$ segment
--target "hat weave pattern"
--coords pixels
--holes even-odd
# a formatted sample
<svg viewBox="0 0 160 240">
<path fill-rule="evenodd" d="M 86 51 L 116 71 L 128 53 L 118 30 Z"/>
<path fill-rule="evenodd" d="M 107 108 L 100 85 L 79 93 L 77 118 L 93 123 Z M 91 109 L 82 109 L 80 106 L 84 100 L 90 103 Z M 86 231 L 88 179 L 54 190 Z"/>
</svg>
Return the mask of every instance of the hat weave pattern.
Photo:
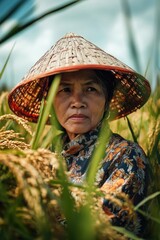
<svg viewBox="0 0 160 240">
<path fill-rule="evenodd" d="M 125 64 L 96 46 L 82 37 L 73 33 L 69 33 L 62 38 L 49 50 L 39 59 L 22 80 L 11 92 L 8 99 L 9 105 L 12 111 L 16 114 L 32 122 L 37 122 L 42 99 L 46 97 L 48 92 L 49 84 L 48 85 L 49 76 L 68 71 L 74 71 L 84 69 L 95 69 L 111 71 L 114 74 L 116 83 L 116 88 L 112 99 L 110 105 L 111 120 L 121 118 L 143 106 L 148 99 L 151 91 L 149 83 L 146 79 Z"/>
</svg>

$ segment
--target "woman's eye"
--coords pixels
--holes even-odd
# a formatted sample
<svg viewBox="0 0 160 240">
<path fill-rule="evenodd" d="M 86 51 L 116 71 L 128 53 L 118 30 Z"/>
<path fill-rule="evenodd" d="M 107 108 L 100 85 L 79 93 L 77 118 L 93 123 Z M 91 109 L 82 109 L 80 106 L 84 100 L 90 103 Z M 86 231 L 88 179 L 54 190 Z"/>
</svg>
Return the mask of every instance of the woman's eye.
<svg viewBox="0 0 160 240">
<path fill-rule="evenodd" d="M 61 92 L 71 92 L 71 89 L 69 87 L 65 87 L 63 88 L 62 88 L 58 91 Z"/>
<path fill-rule="evenodd" d="M 97 90 L 93 87 L 88 87 L 87 90 L 89 92 L 93 92 Z"/>
<path fill-rule="evenodd" d="M 70 92 L 71 91 L 69 87 L 67 87 L 62 90 L 65 92 Z"/>
</svg>

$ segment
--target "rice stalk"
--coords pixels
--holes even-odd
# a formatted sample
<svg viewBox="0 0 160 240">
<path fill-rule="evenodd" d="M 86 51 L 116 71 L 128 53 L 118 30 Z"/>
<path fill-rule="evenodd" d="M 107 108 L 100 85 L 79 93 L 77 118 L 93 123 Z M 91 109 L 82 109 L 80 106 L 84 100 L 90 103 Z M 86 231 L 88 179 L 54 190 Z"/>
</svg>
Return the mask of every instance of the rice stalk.
<svg viewBox="0 0 160 240">
<path fill-rule="evenodd" d="M 108 121 L 105 117 L 102 124 L 102 127 L 99 136 L 97 145 L 94 151 L 91 159 L 91 163 L 87 172 L 87 176 L 88 190 L 90 191 L 91 189 L 94 185 L 96 174 L 102 159 L 103 159 L 104 154 L 106 149 L 106 145 L 108 144 L 109 139 L 111 135 L 111 133 L 108 127 Z"/>
<path fill-rule="evenodd" d="M 59 163 L 56 154 L 48 150 L 44 149 L 37 149 L 37 151 L 34 151 L 29 149 L 25 151 L 26 155 L 26 161 L 30 163 L 39 173 L 45 182 L 49 182 L 50 180 L 58 178 L 56 176 L 59 168 Z"/>
<path fill-rule="evenodd" d="M 50 237 L 55 237 L 57 240 L 56 236 L 61 236 L 68 235 L 69 237 L 74 236 L 68 230 L 68 221 L 66 231 L 60 223 L 66 217 L 59 204 L 61 202 L 64 195 L 63 189 L 64 185 L 57 186 L 50 184 L 50 180 L 58 178 L 59 174 L 57 172 L 59 168 L 58 164 L 59 164 L 55 154 L 54 154 L 48 150 L 42 149 L 37 149 L 36 151 L 29 149 L 24 151 L 22 155 L 0 153 L 0 163 L 8 167 L 15 177 L 17 181 L 17 187 L 15 184 L 10 190 L 13 196 L 17 197 L 22 193 L 27 204 L 24 207 L 17 209 L 17 214 L 22 217 L 27 224 L 32 223 L 34 227 L 40 231 L 40 226 L 45 231 L 50 232 Z M 110 239 L 114 240 L 119 239 L 123 240 L 127 238 L 113 229 L 108 218 L 103 211 L 101 207 L 101 199 L 102 193 L 96 192 L 92 192 L 93 201 L 93 205 L 88 206 L 86 195 L 88 193 L 82 188 L 75 188 L 77 187 L 68 185 L 68 188 L 73 198 L 75 198 L 75 205 L 72 205 L 72 211 L 76 218 L 73 219 L 77 221 L 78 225 L 77 227 L 75 223 L 76 230 L 83 230 L 86 228 L 86 223 L 89 228 L 89 226 L 85 220 L 89 220 L 88 215 L 90 216 L 93 222 L 94 231 L 97 239 Z M 68 204 L 68 199 L 64 197 L 64 201 Z M 70 216 L 66 220 L 73 222 L 68 219 L 72 216 L 70 211 Z M 110 196 L 110 199 L 114 200 L 114 196 Z M 29 207 L 29 214 L 25 213 Z M 50 225 L 48 221 L 52 222 L 54 226 Z M 122 204 L 122 202 L 117 201 L 117 204 Z M 85 231 L 83 237 L 87 236 Z M 57 190 L 59 194 L 54 194 Z M 72 232 L 74 227 L 72 223 Z M 85 225 L 81 226 L 84 221 Z M 87 218 L 83 219 L 85 215 Z M 57 233 L 54 232 L 56 228 Z M 76 231 L 74 235 L 78 234 Z M 87 237 L 85 239 L 92 239 Z M 46 239 L 50 239 L 50 238 L 43 238 Z"/>
<path fill-rule="evenodd" d="M 7 100 L 8 96 L 8 92 L 1 92 L 0 97 L 0 107 L 1 105 L 0 110 L 0 116 L 4 115 L 5 114 L 10 113 L 10 111 Z"/>
<path fill-rule="evenodd" d="M 0 121 L 8 120 L 12 120 L 14 121 L 19 125 L 23 127 L 26 131 L 28 133 L 32 136 L 32 131 L 31 126 L 30 126 L 28 121 L 15 115 L 11 114 L 6 114 L 1 116 L 0 117 Z"/>
<path fill-rule="evenodd" d="M 38 188 L 39 190 L 39 185 L 43 185 L 40 177 L 35 169 L 22 158 L 20 158 L 14 155 L 4 154 L 0 154 L 0 162 L 4 164 L 9 168 L 16 178 L 18 183 L 18 185 L 16 191 L 17 192 L 18 190 L 18 192 L 22 191 L 27 202 L 30 208 L 34 210 L 38 215 L 39 216 L 43 216 L 39 197 L 40 199 Z M 34 197 L 34 201 L 29 201 L 32 200 L 32 197 Z"/>
<path fill-rule="evenodd" d="M 134 142 L 138 143 L 137 138 L 135 135 L 132 125 L 128 117 L 126 116 L 128 126 L 132 136 Z"/>
<path fill-rule="evenodd" d="M 16 133 L 12 130 L 4 130 L 4 129 L 3 127 L 0 131 L 0 149 L 16 149 L 21 150 L 25 149 L 30 148 L 30 145 L 22 141 L 23 140 L 25 139 L 19 136 L 21 135 L 18 133 Z"/>
<path fill-rule="evenodd" d="M 14 44 L 11 49 L 9 54 L 8 55 L 6 60 L 1 71 L 0 72 L 0 79 L 1 79 L 3 75 L 9 60 L 12 52 L 15 44 Z"/>
<path fill-rule="evenodd" d="M 45 127 L 45 123 L 46 124 L 49 117 L 50 110 L 53 104 L 54 98 L 56 94 L 56 92 L 60 82 L 60 77 L 58 74 L 54 79 L 54 80 L 50 88 L 46 102 L 45 107 L 44 106 L 44 101 L 42 101 L 42 105 L 41 105 L 39 117 L 35 134 L 34 135 L 31 143 L 32 149 L 37 149 L 40 139 Z"/>
<path fill-rule="evenodd" d="M 149 140 L 149 144 L 150 142 L 148 152 L 148 156 L 152 156 L 154 151 L 156 151 L 159 141 L 160 137 L 160 118 L 155 121 L 154 122 L 154 123 L 151 129 L 148 134 L 148 137 L 150 141 Z"/>
<path fill-rule="evenodd" d="M 38 152 L 30 151 L 26 150 L 25 155 L 18 156 L 11 154 L 0 154 L 0 163 L 8 167 L 17 180 L 17 187 L 12 189 L 12 195 L 16 197 L 23 193 L 23 195 L 26 203 L 31 215 L 30 215 L 35 223 L 35 226 L 41 236 L 48 234 L 42 239 L 51 239 L 51 232 L 58 229 L 61 229 L 61 231 L 55 234 L 61 235 L 63 233 L 62 228 L 55 219 L 58 209 L 58 204 L 52 204 L 55 197 L 51 190 L 47 186 L 44 179 L 48 181 L 48 169 L 44 167 L 46 162 L 46 166 L 50 166 L 51 162 L 53 162 L 53 154 L 40 149 Z M 53 172 L 51 170 L 49 174 L 53 176 Z M 50 224 L 51 222 L 54 223 L 52 227 Z M 51 210 L 52 208 L 52 212 L 49 211 L 49 206 Z M 44 162 L 41 162 L 43 158 Z M 49 233 L 50 237 L 47 237 L 48 235 Z M 42 165 L 38 163 L 42 163 Z M 34 162 L 34 166 L 32 165 Z"/>
</svg>

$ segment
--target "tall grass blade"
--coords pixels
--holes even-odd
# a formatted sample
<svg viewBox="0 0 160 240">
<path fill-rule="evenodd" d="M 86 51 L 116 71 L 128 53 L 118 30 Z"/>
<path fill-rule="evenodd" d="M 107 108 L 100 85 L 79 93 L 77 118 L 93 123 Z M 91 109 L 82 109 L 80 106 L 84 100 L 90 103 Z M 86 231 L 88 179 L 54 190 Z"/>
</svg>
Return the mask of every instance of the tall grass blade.
<svg viewBox="0 0 160 240">
<path fill-rule="evenodd" d="M 147 202 L 153 199 L 159 195 L 160 195 L 160 191 L 157 192 L 152 194 L 147 197 L 134 207 L 135 212 L 136 211 L 143 205 Z"/>
<path fill-rule="evenodd" d="M 11 49 L 9 54 L 7 58 L 1 71 L 0 72 L 0 79 L 1 79 L 5 70 L 9 60 L 12 52 L 15 45 L 16 44 L 14 44 Z"/>
<path fill-rule="evenodd" d="M 104 118 L 100 132 L 98 140 L 98 143 L 93 153 L 93 155 L 91 159 L 91 163 L 88 170 L 87 175 L 87 182 L 90 190 L 93 187 L 95 179 L 96 174 L 99 167 L 99 164 L 100 162 L 103 158 L 106 148 L 106 146 L 108 142 L 111 135 L 111 132 L 108 125 L 108 120 L 105 118 Z"/>
<path fill-rule="evenodd" d="M 141 65 L 140 63 L 137 49 L 134 36 L 131 23 L 131 13 L 129 5 L 128 0 L 121 0 L 123 13 L 124 13 L 125 20 L 128 36 L 129 48 L 131 51 L 137 71 L 140 72 L 141 70 Z"/>
<path fill-rule="evenodd" d="M 61 138 L 62 133 L 61 126 L 60 126 L 55 114 L 54 109 L 51 109 L 51 120 L 53 136 L 53 148 L 55 152 L 56 152 L 58 156 L 59 166 L 59 177 L 58 181 L 59 181 L 62 188 L 62 192 L 59 201 L 60 206 L 66 222 L 67 224 L 67 239 L 86 240 L 92 240 L 94 231 L 93 230 L 92 219 L 90 211 L 89 206 L 87 205 L 77 208 L 76 201 L 73 197 L 72 195 L 71 184 L 68 178 L 66 166 L 65 161 L 61 154 L 62 150 L 62 146 L 63 146 Z"/>
<path fill-rule="evenodd" d="M 160 13 L 159 15 L 160 9 L 160 1 L 158 0 L 156 2 L 156 24 L 155 39 L 155 60 L 156 70 L 159 70 L 160 66 L 160 55 L 159 57 L 160 53 L 160 29 L 159 25 L 160 21 Z"/>
<path fill-rule="evenodd" d="M 121 227 L 119 227 L 113 226 L 112 228 L 118 232 L 123 234 L 124 235 L 128 237 L 128 239 L 137 240 L 143 240 L 143 239 L 136 236 L 132 233 Z"/>
<path fill-rule="evenodd" d="M 132 127 L 131 123 L 128 117 L 126 116 L 128 126 L 132 136 L 134 142 L 138 143 L 137 138 L 134 133 L 134 131 Z"/>
<path fill-rule="evenodd" d="M 33 19 L 28 21 L 27 22 L 23 24 L 20 22 L 18 22 L 16 26 L 15 26 L 8 32 L 7 32 L 5 36 L 0 39 L 0 44 L 4 43 L 6 41 L 17 34 L 29 27 L 35 23 L 39 21 L 49 15 L 64 9 L 83 0 L 74 0 L 68 3 L 65 3 L 65 4 L 58 7 L 57 8 L 49 9 L 50 10 Z"/>
<path fill-rule="evenodd" d="M 50 121 L 52 126 L 49 135 L 46 137 L 49 138 L 44 140 L 46 141 L 43 141 L 41 146 L 44 146 L 50 139 L 53 145 L 53 149 L 57 154 L 57 156 L 59 164 L 59 176 L 58 180 L 62 189 L 61 195 L 59 200 L 59 204 L 62 212 L 67 223 L 67 231 L 68 239 L 80 239 L 79 236 L 77 238 L 78 226 L 78 213 L 76 210 L 75 201 L 71 194 L 71 192 L 69 188 L 70 186 L 66 172 L 67 172 L 65 163 L 63 158 L 61 154 L 62 150 L 61 134 L 63 133 L 61 130 L 60 126 L 55 114 L 54 108 L 52 108 L 54 95 L 53 90 L 53 88 L 56 94 L 55 88 L 56 90 L 59 84 L 60 78 L 59 79 L 58 77 L 57 82 L 55 87 L 55 78 L 53 84 L 50 89 L 48 96 L 49 97 L 48 104 L 48 109 L 47 114 L 51 113 Z M 45 119 L 44 123 L 46 121 L 46 117 Z M 41 126 L 42 124 L 42 119 L 41 121 Z M 43 112 L 42 115 L 44 114 Z M 51 184 L 53 183 L 52 181 Z M 74 225 L 74 230 L 73 228 Z"/>
<path fill-rule="evenodd" d="M 41 137 L 46 123 L 48 119 L 51 107 L 52 107 L 54 98 L 56 94 L 56 92 L 60 82 L 60 75 L 56 75 L 54 78 L 54 80 L 50 88 L 46 102 L 45 106 L 43 101 L 40 111 L 40 114 L 36 130 L 35 135 L 34 135 L 32 143 L 31 142 L 32 149 L 36 149 L 38 148 L 38 144 Z"/>
<path fill-rule="evenodd" d="M 1 17 L 0 18 L 0 24 L 4 23 L 6 21 L 11 17 L 18 11 L 20 11 L 23 6 L 25 3 L 25 1 L 18 0 L 20 1 L 16 2 L 15 3 L 15 4 L 9 8 L 7 12 Z"/>
<path fill-rule="evenodd" d="M 59 179 L 61 183 L 62 191 L 61 197 L 60 197 L 59 201 L 61 209 L 66 221 L 67 225 L 66 229 L 67 233 L 67 239 L 71 239 L 82 240 L 80 239 L 88 240 L 92 240 L 93 238 L 93 232 L 91 227 L 91 222 L 92 220 L 90 214 L 89 208 L 85 207 L 85 206 L 81 208 L 77 209 L 76 203 L 74 198 L 72 196 L 70 188 L 71 185 L 68 179 L 66 174 L 66 170 L 64 166 L 64 160 L 61 155 L 62 147 L 61 140 L 57 138 L 57 143 L 56 150 L 59 154 L 58 158 L 60 167 L 59 168 Z"/>
<path fill-rule="evenodd" d="M 152 216 L 149 214 L 139 209 L 136 211 L 140 213 L 148 219 L 150 219 L 155 222 L 159 224 L 160 224 L 160 219 L 157 218 Z"/>
</svg>

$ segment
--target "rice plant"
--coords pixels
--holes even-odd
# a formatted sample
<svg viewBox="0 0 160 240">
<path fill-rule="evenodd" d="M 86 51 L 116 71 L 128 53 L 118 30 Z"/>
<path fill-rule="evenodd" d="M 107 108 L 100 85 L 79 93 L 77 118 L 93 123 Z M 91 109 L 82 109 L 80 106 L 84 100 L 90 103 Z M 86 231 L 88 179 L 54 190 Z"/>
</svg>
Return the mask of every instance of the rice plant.
<svg viewBox="0 0 160 240">
<path fill-rule="evenodd" d="M 147 104 L 135 113 L 132 114 L 127 118 L 122 119 L 111 123 L 110 125 L 113 131 L 120 133 L 122 136 L 131 140 L 134 141 L 136 140 L 144 150 L 148 158 L 149 175 L 148 198 L 146 198 L 144 202 L 145 210 L 146 211 L 141 213 L 148 219 L 148 224 L 146 228 L 146 239 L 160 239 L 160 231 L 159 233 L 160 220 L 159 216 L 160 212 L 160 174 L 159 176 L 160 168 L 160 114 L 159 116 L 160 110 L 159 100 L 160 96 L 160 90 L 159 79 L 157 79 L 157 86 L 155 90 L 152 94 Z M 128 124 L 130 129 L 132 131 L 128 131 Z M 137 206 L 135 209 L 137 210 Z"/>
<path fill-rule="evenodd" d="M 134 239 L 139 239 L 122 229 L 111 226 L 109 220 L 101 209 L 100 197 L 103 194 L 93 187 L 93 181 L 98 163 L 90 169 L 88 180 L 89 185 L 81 186 L 72 185 L 68 180 L 66 168 L 63 160 L 59 155 L 55 155 L 50 149 L 49 142 L 57 143 L 55 147 L 59 152 L 61 149 L 61 144 L 58 140 L 61 132 L 56 123 L 53 126 L 57 126 L 57 131 L 48 131 L 53 125 L 44 127 L 43 119 L 47 120 L 48 114 L 53 112 L 48 109 L 46 113 L 42 107 L 41 115 L 40 126 L 33 125 L 15 116 L 8 112 L 0 117 L 1 128 L 0 134 L 3 145 L 0 144 L 0 183 L 1 193 L 0 200 L 1 204 L 0 231 L 2 239 L 9 239 L 13 238 L 30 239 L 36 238 L 47 239 L 107 239 L 127 239 L 127 237 Z M 146 214 L 150 222 L 149 239 L 158 239 L 158 231 L 159 223 L 158 219 L 159 203 L 159 176 L 158 171 L 160 167 L 159 162 L 159 133 L 159 116 L 157 116 L 157 109 L 159 107 L 152 96 L 147 105 L 135 113 L 133 121 L 131 116 L 129 117 L 130 127 L 140 145 L 142 145 L 148 156 L 150 165 L 152 180 L 152 184 L 150 184 L 148 195 L 155 193 L 155 195 L 147 198 L 145 204 L 147 204 L 148 210 Z M 110 124 L 113 131 L 118 131 L 125 137 L 132 138 L 132 133 L 128 133 L 128 120 L 122 119 Z M 106 197 L 120 205 L 123 204 L 111 194 Z M 125 196 L 123 196 L 132 213 L 134 208 Z M 36 128 L 40 129 L 42 138 L 38 137 Z M 8 141 L 8 145 L 3 143 L 5 137 Z M 152 126 L 149 131 L 145 131 L 148 126 Z M 26 138 L 21 139 L 25 132 Z M 51 132 L 51 136 L 47 137 L 45 136 Z M 154 95 L 160 90 L 158 87 Z M 141 127 L 141 135 L 139 132 L 139 127 Z M 53 116 L 51 121 L 56 121 Z M 14 120 L 14 125 L 9 122 Z M 106 139 L 101 142 L 102 146 Z M 3 106 L 6 100 L 4 97 Z M 98 154 L 102 151 L 98 149 Z M 47 108 L 51 108 L 51 104 Z M 45 148 L 41 148 L 44 144 Z M 5 94 L 6 99 L 8 94 Z"/>
<path fill-rule="evenodd" d="M 2 193 L 0 197 L 1 206 L 0 223 L 0 232 L 3 239 L 9 239 L 13 238 L 28 239 L 38 238 L 43 239 L 94 239 L 126 239 L 128 235 L 133 239 L 138 239 L 137 237 L 123 229 L 111 226 L 109 219 L 102 210 L 101 203 L 102 192 L 94 188 L 94 179 L 98 165 L 98 161 L 91 167 L 88 177 L 88 184 L 81 186 L 77 186 L 69 183 L 65 163 L 60 155 L 61 147 L 61 143 L 59 139 L 61 132 L 53 114 L 51 99 L 55 96 L 52 90 L 47 99 L 47 108 L 44 108 L 42 104 L 38 125 L 30 126 L 28 122 L 17 117 L 8 112 L 0 117 L 0 121 L 6 121 L 6 124 L 1 124 L 1 137 L 2 142 L 0 146 L 0 187 Z M 49 127 L 53 130 L 51 136 L 46 137 L 47 133 L 45 125 L 50 114 L 52 125 Z M 122 201 L 108 192 L 107 198 L 115 202 L 116 205 L 121 206 Z M 131 215 L 133 212 L 133 207 L 126 196 L 118 196 L 124 199 L 125 204 L 130 209 Z M 57 154 L 51 151 L 48 141 L 54 143 Z M 104 146 L 106 139 L 101 135 L 102 141 L 100 147 Z M 56 89 L 56 81 L 54 81 L 52 88 Z M 30 137 L 23 138 L 25 132 Z M 97 148 L 100 155 L 103 151 Z M 40 146 L 45 144 L 45 149 Z M 14 121 L 14 125 L 9 122 Z M 56 127 L 56 131 L 51 128 Z"/>
<path fill-rule="evenodd" d="M 27 239 L 39 238 L 44 239 L 83 239 L 103 239 L 107 238 L 110 239 L 127 239 L 113 229 L 108 219 L 105 215 L 100 207 L 101 202 L 96 199 L 101 193 L 97 191 L 88 191 L 87 187 L 81 187 L 70 184 L 67 178 L 67 172 L 63 160 L 58 156 L 49 150 L 26 143 L 25 147 L 19 144 L 20 140 L 14 129 L 8 131 L 10 136 L 9 141 L 12 141 L 12 136 L 17 139 L 17 148 L 11 144 L 4 149 L 4 145 L 1 146 L 0 157 L 0 183 L 1 193 L 0 200 L 1 204 L 0 229 L 1 237 L 4 239 L 18 238 Z M 12 118 L 10 114 L 2 116 L 3 120 Z M 46 112 L 42 110 L 41 119 L 46 118 Z M 24 123 L 20 127 L 27 129 Z M 15 118 L 18 125 L 20 118 Z M 3 132 L 8 130 L 4 129 L 7 125 L 2 127 Z M 35 142 L 35 134 L 32 142 Z M 56 148 L 62 148 L 58 144 Z M 92 195 L 92 205 L 90 200 Z M 35 133 L 37 132 L 36 128 Z"/>
</svg>

